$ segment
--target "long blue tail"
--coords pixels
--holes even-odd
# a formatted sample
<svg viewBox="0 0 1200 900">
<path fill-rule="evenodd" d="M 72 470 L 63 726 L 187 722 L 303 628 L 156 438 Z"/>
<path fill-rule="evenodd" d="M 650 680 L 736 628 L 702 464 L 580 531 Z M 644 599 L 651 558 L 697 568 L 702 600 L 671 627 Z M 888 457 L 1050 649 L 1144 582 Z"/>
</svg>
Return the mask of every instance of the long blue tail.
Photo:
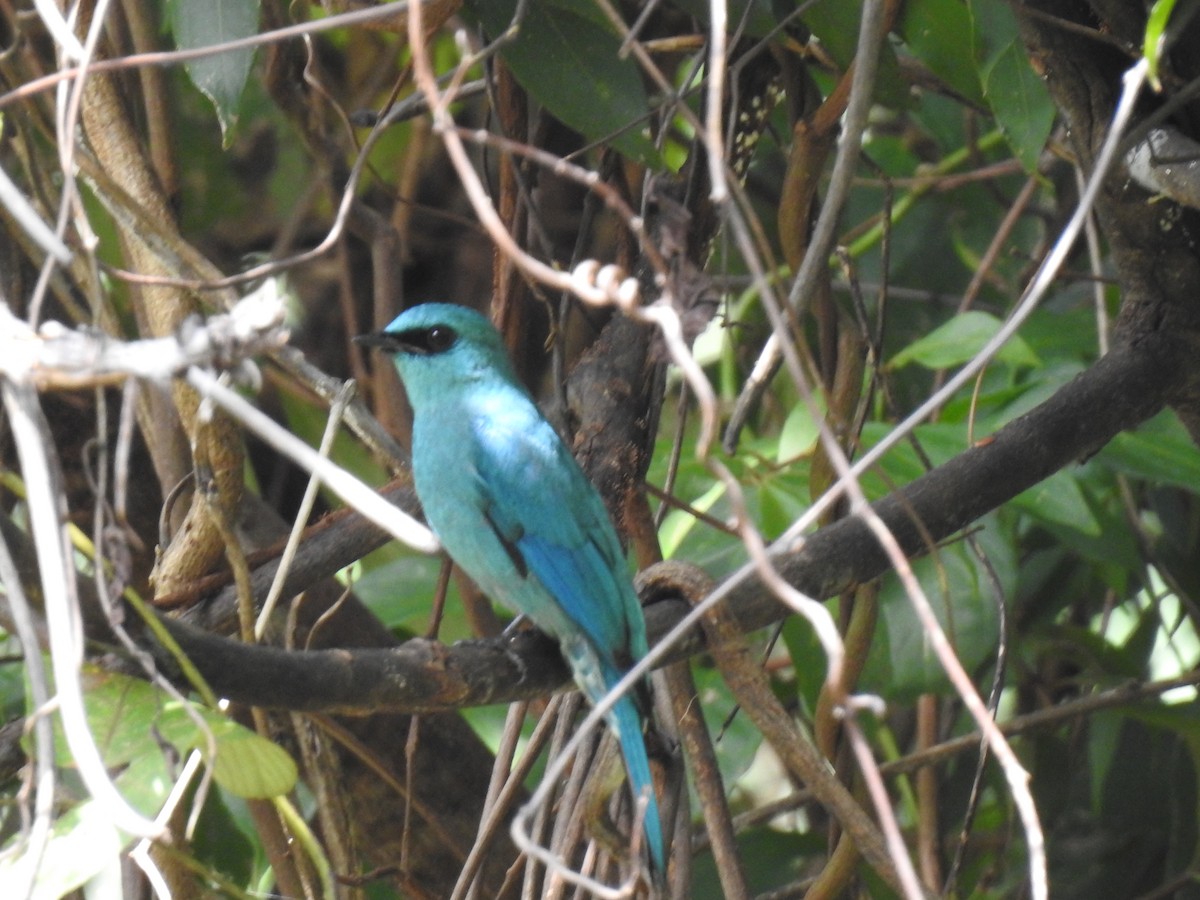
<svg viewBox="0 0 1200 900">
<path fill-rule="evenodd" d="M 652 864 L 659 876 L 666 872 L 663 832 L 638 709 L 632 697 L 626 694 L 614 705 L 609 716 L 609 724 L 617 734 L 635 801 L 639 801 L 643 795 L 649 797 L 643 824 Z"/>
</svg>

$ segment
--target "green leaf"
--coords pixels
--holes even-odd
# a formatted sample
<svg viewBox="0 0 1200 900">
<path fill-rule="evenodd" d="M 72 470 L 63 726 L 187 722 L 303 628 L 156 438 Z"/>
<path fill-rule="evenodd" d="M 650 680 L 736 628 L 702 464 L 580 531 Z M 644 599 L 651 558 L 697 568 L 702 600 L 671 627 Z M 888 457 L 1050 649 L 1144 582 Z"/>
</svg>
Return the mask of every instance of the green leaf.
<svg viewBox="0 0 1200 900">
<path fill-rule="evenodd" d="M 54 823 L 40 863 L 30 900 L 55 900 L 81 887 L 101 872 L 119 862 L 121 852 L 128 840 L 112 825 L 108 812 L 97 801 L 86 801 L 58 817 Z M 6 854 L 0 857 L 0 885 L 14 886 L 25 883 L 27 859 L 23 854 L 14 856 Z M 17 834 L 11 843 L 21 839 Z"/>
<path fill-rule="evenodd" d="M 948 85 L 970 101 L 982 105 L 984 100 L 975 58 L 977 42 L 972 32 L 970 12 L 961 0 L 911 0 L 905 6 L 899 29 L 912 53 Z M 964 39 L 964 35 L 971 35 L 971 39 Z"/>
<path fill-rule="evenodd" d="M 305 398 L 300 398 L 282 391 L 280 399 L 288 430 L 314 448 L 320 446 L 328 421 L 328 410 Z M 340 428 L 335 435 L 330 453 L 330 459 L 369 484 L 383 484 L 388 478 L 388 473 L 359 441 L 350 436 L 345 428 Z"/>
<path fill-rule="evenodd" d="M 167 22 L 179 49 L 191 49 L 214 45 L 254 35 L 258 32 L 259 0 L 208 0 L 202 3 L 168 0 L 166 8 Z M 254 49 L 239 49 L 185 62 L 185 69 L 195 86 L 210 99 L 216 111 L 225 145 L 229 145 L 231 132 L 238 119 L 238 109 L 253 60 Z"/>
<path fill-rule="evenodd" d="M 1075 473 L 1062 470 L 1017 496 L 1012 500 L 1013 505 L 1045 523 L 1059 525 L 1076 530 L 1090 537 L 1098 538 L 1102 533 L 1102 528 L 1085 496 Z"/>
<path fill-rule="evenodd" d="M 38 870 L 32 897 L 52 900 L 80 887 L 105 871 L 119 864 L 120 853 L 133 840 L 112 825 L 111 818 L 102 804 L 88 798 L 68 810 L 55 820 Z M 167 798 L 172 781 L 165 757 L 159 752 L 152 752 L 133 759 L 114 780 L 123 797 L 142 814 L 153 818 Z M 0 853 L 0 886 L 12 885 L 21 874 L 22 857 L 13 858 Z M 21 839 L 18 835 L 9 843 L 6 852 Z"/>
<path fill-rule="evenodd" d="M 289 754 L 277 745 L 252 731 L 226 719 L 219 719 L 224 725 L 218 743 L 215 761 L 210 760 L 204 744 L 198 745 L 207 762 L 212 762 L 212 770 L 215 781 L 232 794 L 245 798 L 268 798 L 282 795 L 291 790 L 297 779 L 297 767 Z"/>
<path fill-rule="evenodd" d="M 861 0 L 850 2 L 842 0 L 819 0 L 804 12 L 803 21 L 843 71 L 852 63 L 857 47 L 857 41 L 861 18 Z"/>
<path fill-rule="evenodd" d="M 216 782 L 237 796 L 261 798 L 276 796 L 290 791 L 297 779 L 297 766 L 285 750 L 221 714 L 189 702 L 183 704 L 169 699 L 150 684 L 130 677 L 90 669 L 85 672 L 85 699 L 88 723 L 108 767 L 119 767 L 145 759 L 161 759 L 160 740 L 171 744 L 181 756 L 196 748 L 211 767 Z M 64 740 L 58 744 L 61 764 L 68 765 L 71 761 Z"/>
<path fill-rule="evenodd" d="M 789 471 L 779 471 L 755 484 L 751 497 L 757 500 L 755 520 L 765 537 L 772 540 L 782 533 L 806 511 L 809 488 L 807 476 L 798 479 Z"/>
<path fill-rule="evenodd" d="M 827 665 L 827 657 L 813 627 L 805 616 L 794 615 L 784 619 L 782 636 L 793 664 L 793 670 L 796 681 L 796 693 L 804 704 L 804 711 L 811 716 L 815 713 L 820 692 L 825 682 Z"/>
<path fill-rule="evenodd" d="M 970 311 L 956 316 L 899 352 L 887 366 L 892 369 L 898 369 L 910 363 L 916 363 L 929 369 L 938 370 L 960 365 L 973 358 L 1001 328 L 1002 322 L 992 315 L 979 311 Z M 996 359 L 1017 366 L 1040 366 L 1039 358 L 1019 335 L 1015 335 L 997 352 Z"/>
<path fill-rule="evenodd" d="M 754 725 L 749 716 L 742 713 L 730 716 L 737 706 L 723 674 L 714 668 L 697 664 L 693 669 L 699 707 L 711 733 L 720 737 L 715 746 L 719 767 L 727 785 L 732 785 L 742 779 L 752 767 L 762 740 L 762 734 Z"/>
<path fill-rule="evenodd" d="M 532 0 L 513 41 L 504 45 L 500 53 L 521 85 L 552 114 L 591 141 L 609 140 L 625 155 L 650 166 L 661 167 L 661 160 L 649 136 L 646 115 L 650 104 L 637 65 L 631 56 L 619 57 L 620 40 L 614 32 L 597 21 L 594 5 L 584 0 Z M 492 37 L 500 34 L 511 24 L 516 2 L 487 2 L 475 0 L 470 5 Z"/>
<path fill-rule="evenodd" d="M 781 430 L 777 455 L 777 462 L 781 464 L 789 462 L 797 457 L 804 456 L 812 452 L 819 438 L 819 424 L 814 419 L 807 402 L 800 400 L 790 411 Z M 825 412 L 824 392 L 818 392 L 815 399 L 819 408 Z"/>
<path fill-rule="evenodd" d="M 1032 69 L 1027 56 L 1019 41 L 1014 40 L 1006 45 L 983 70 L 982 77 L 985 98 L 1014 153 L 1028 172 L 1034 173 L 1056 117 L 1056 110 L 1045 86 Z"/>
<path fill-rule="evenodd" d="M 1156 0 L 1149 14 L 1145 30 L 1143 52 L 1148 64 L 1148 76 L 1156 90 L 1160 88 L 1158 73 L 1161 52 L 1165 44 L 1164 39 L 1167 25 L 1174 8 L 1176 0 Z"/>
<path fill-rule="evenodd" d="M 953 648 L 969 672 L 994 655 L 999 639 L 999 620 L 994 590 L 987 570 L 963 542 L 939 549 L 937 557 L 924 557 L 913 562 L 913 570 Z M 891 701 L 904 702 L 924 693 L 949 691 L 948 681 L 926 633 L 898 577 L 893 574 L 885 576 L 880 593 L 878 627 L 861 680 L 862 687 Z M 987 526 L 976 536 L 1001 582 L 1003 596 L 1011 596 L 1016 577 L 1016 558 L 1011 536 L 1005 532 L 995 514 L 983 520 Z"/>
<path fill-rule="evenodd" d="M 1134 431 L 1120 433 L 1095 457 L 1096 461 L 1116 471 L 1155 482 L 1177 486 L 1200 494 L 1200 451 L 1172 412 L 1164 411 Z"/>
<path fill-rule="evenodd" d="M 1043 492 L 1036 486 L 1014 499 L 1011 505 L 1047 532 L 1067 551 L 1070 562 L 1064 563 L 1067 574 L 1060 576 L 1056 592 L 1063 596 L 1077 587 L 1076 579 L 1083 579 L 1087 586 L 1079 597 L 1103 584 L 1122 596 L 1143 560 L 1138 542 L 1130 529 L 1111 474 L 1099 466 L 1089 463 L 1075 469 L 1058 473 L 1050 479 L 1050 486 Z M 1052 495 L 1056 488 L 1068 496 L 1059 499 Z M 1066 585 L 1067 580 L 1073 582 L 1070 589 Z"/>
<path fill-rule="evenodd" d="M 906 484 L 927 473 L 928 469 L 923 458 L 908 441 L 902 441 L 887 452 L 880 464 L 886 478 L 874 470 L 863 474 L 862 483 L 869 499 L 874 500 L 892 493 L 897 484 Z M 963 452 L 968 446 L 968 430 L 963 423 L 939 422 L 917 426 L 915 434 L 924 454 L 935 467 Z M 863 429 L 863 450 L 872 448 L 891 432 L 893 425 L 882 422 L 867 422 Z"/>
<path fill-rule="evenodd" d="M 427 629 L 432 599 L 435 595 L 442 562 L 439 557 L 414 554 L 394 541 L 363 558 L 363 574 L 353 581 L 354 592 L 390 630 L 402 629 L 414 634 Z M 452 640 L 455 633 L 454 621 L 461 615 L 461 604 L 456 608 L 452 604 L 446 609 L 440 634 L 443 641 Z M 463 621 L 464 638 L 470 635 L 469 626 Z"/>
<path fill-rule="evenodd" d="M 818 0 L 807 8 L 803 15 L 804 22 L 842 69 L 846 70 L 854 60 L 860 28 L 862 0 Z M 905 109 L 913 104 L 908 88 L 908 82 L 901 75 L 895 52 L 889 42 L 885 40 L 880 49 L 879 67 L 874 88 L 874 100 L 881 105 L 893 109 Z"/>
<path fill-rule="evenodd" d="M 190 847 L 197 861 L 224 875 L 237 885 L 253 884 L 257 860 L 255 850 L 257 833 L 237 818 L 226 799 L 237 801 L 224 791 L 214 789 L 205 800 Z M 245 804 L 238 804 L 239 810 L 248 818 Z"/>
<path fill-rule="evenodd" d="M 689 511 L 682 509 L 673 509 L 665 518 L 659 532 L 659 538 L 664 558 L 672 558 L 689 532 L 698 524 L 698 520 Z M 718 480 L 704 494 L 690 502 L 690 508 L 700 513 L 707 513 L 717 501 L 725 495 L 725 485 Z"/>
</svg>

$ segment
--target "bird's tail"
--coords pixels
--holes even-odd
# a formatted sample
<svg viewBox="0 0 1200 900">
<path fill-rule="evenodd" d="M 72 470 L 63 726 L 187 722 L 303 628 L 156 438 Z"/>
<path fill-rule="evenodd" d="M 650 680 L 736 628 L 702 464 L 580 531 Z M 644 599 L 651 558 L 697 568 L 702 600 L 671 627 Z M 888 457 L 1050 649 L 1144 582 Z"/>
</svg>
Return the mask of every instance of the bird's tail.
<svg viewBox="0 0 1200 900">
<path fill-rule="evenodd" d="M 632 696 L 627 694 L 619 699 L 610 712 L 610 725 L 617 735 L 635 801 L 639 801 L 644 795 L 648 801 L 643 821 L 646 838 L 652 864 L 657 874 L 661 876 L 665 873 L 665 859 L 663 831 L 638 709 Z"/>
</svg>

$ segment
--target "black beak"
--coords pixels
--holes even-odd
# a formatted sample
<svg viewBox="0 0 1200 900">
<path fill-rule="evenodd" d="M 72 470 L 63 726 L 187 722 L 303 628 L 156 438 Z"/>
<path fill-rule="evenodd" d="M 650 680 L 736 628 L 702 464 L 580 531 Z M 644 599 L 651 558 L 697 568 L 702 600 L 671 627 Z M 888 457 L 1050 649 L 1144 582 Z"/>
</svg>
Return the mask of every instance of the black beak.
<svg viewBox="0 0 1200 900">
<path fill-rule="evenodd" d="M 368 348 L 378 348 L 394 353 L 404 349 L 405 345 L 397 336 L 386 332 L 376 332 L 356 336 L 352 339 L 355 343 Z"/>
</svg>

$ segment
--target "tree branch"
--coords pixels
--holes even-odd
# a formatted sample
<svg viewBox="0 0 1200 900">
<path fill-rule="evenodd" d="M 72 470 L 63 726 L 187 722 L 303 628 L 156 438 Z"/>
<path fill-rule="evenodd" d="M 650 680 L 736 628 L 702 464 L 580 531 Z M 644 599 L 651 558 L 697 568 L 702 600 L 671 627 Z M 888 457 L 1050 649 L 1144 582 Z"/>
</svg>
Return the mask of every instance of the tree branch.
<svg viewBox="0 0 1200 900">
<path fill-rule="evenodd" d="M 171 620 L 169 627 L 214 689 L 232 699 L 255 705 L 364 714 L 382 710 L 431 711 L 529 699 L 563 689 L 569 682 L 568 672 L 550 638 L 526 632 L 509 639 L 463 642 L 451 647 L 416 639 L 394 649 L 291 651 L 244 645 Z M 939 542 L 1058 470 L 1093 454 L 1119 432 L 1136 426 L 1171 403 L 1186 373 L 1187 338 L 1173 333 L 1159 333 L 1121 344 L 1044 403 L 975 446 L 873 506 L 908 555 L 928 552 L 925 536 Z M 883 574 L 888 568 L 884 553 L 862 519 L 852 517 L 837 522 L 804 539 L 800 546 L 773 546 L 772 561 L 790 583 L 811 597 L 826 598 Z M 781 620 L 788 612 L 751 573 L 719 588 L 744 632 Z M 308 578 L 352 562 L 352 547 L 336 537 L 343 528 L 368 536 L 375 530 L 348 513 L 338 521 L 341 527 L 321 529 L 298 556 Z M 652 640 L 661 637 L 689 611 L 682 601 L 648 597 L 647 624 Z M 704 648 L 699 630 L 689 633 L 669 658 L 678 660 Z M 255 586 L 269 584 L 273 562 L 255 572 Z M 327 554 L 317 560 L 317 545 Z"/>
</svg>

